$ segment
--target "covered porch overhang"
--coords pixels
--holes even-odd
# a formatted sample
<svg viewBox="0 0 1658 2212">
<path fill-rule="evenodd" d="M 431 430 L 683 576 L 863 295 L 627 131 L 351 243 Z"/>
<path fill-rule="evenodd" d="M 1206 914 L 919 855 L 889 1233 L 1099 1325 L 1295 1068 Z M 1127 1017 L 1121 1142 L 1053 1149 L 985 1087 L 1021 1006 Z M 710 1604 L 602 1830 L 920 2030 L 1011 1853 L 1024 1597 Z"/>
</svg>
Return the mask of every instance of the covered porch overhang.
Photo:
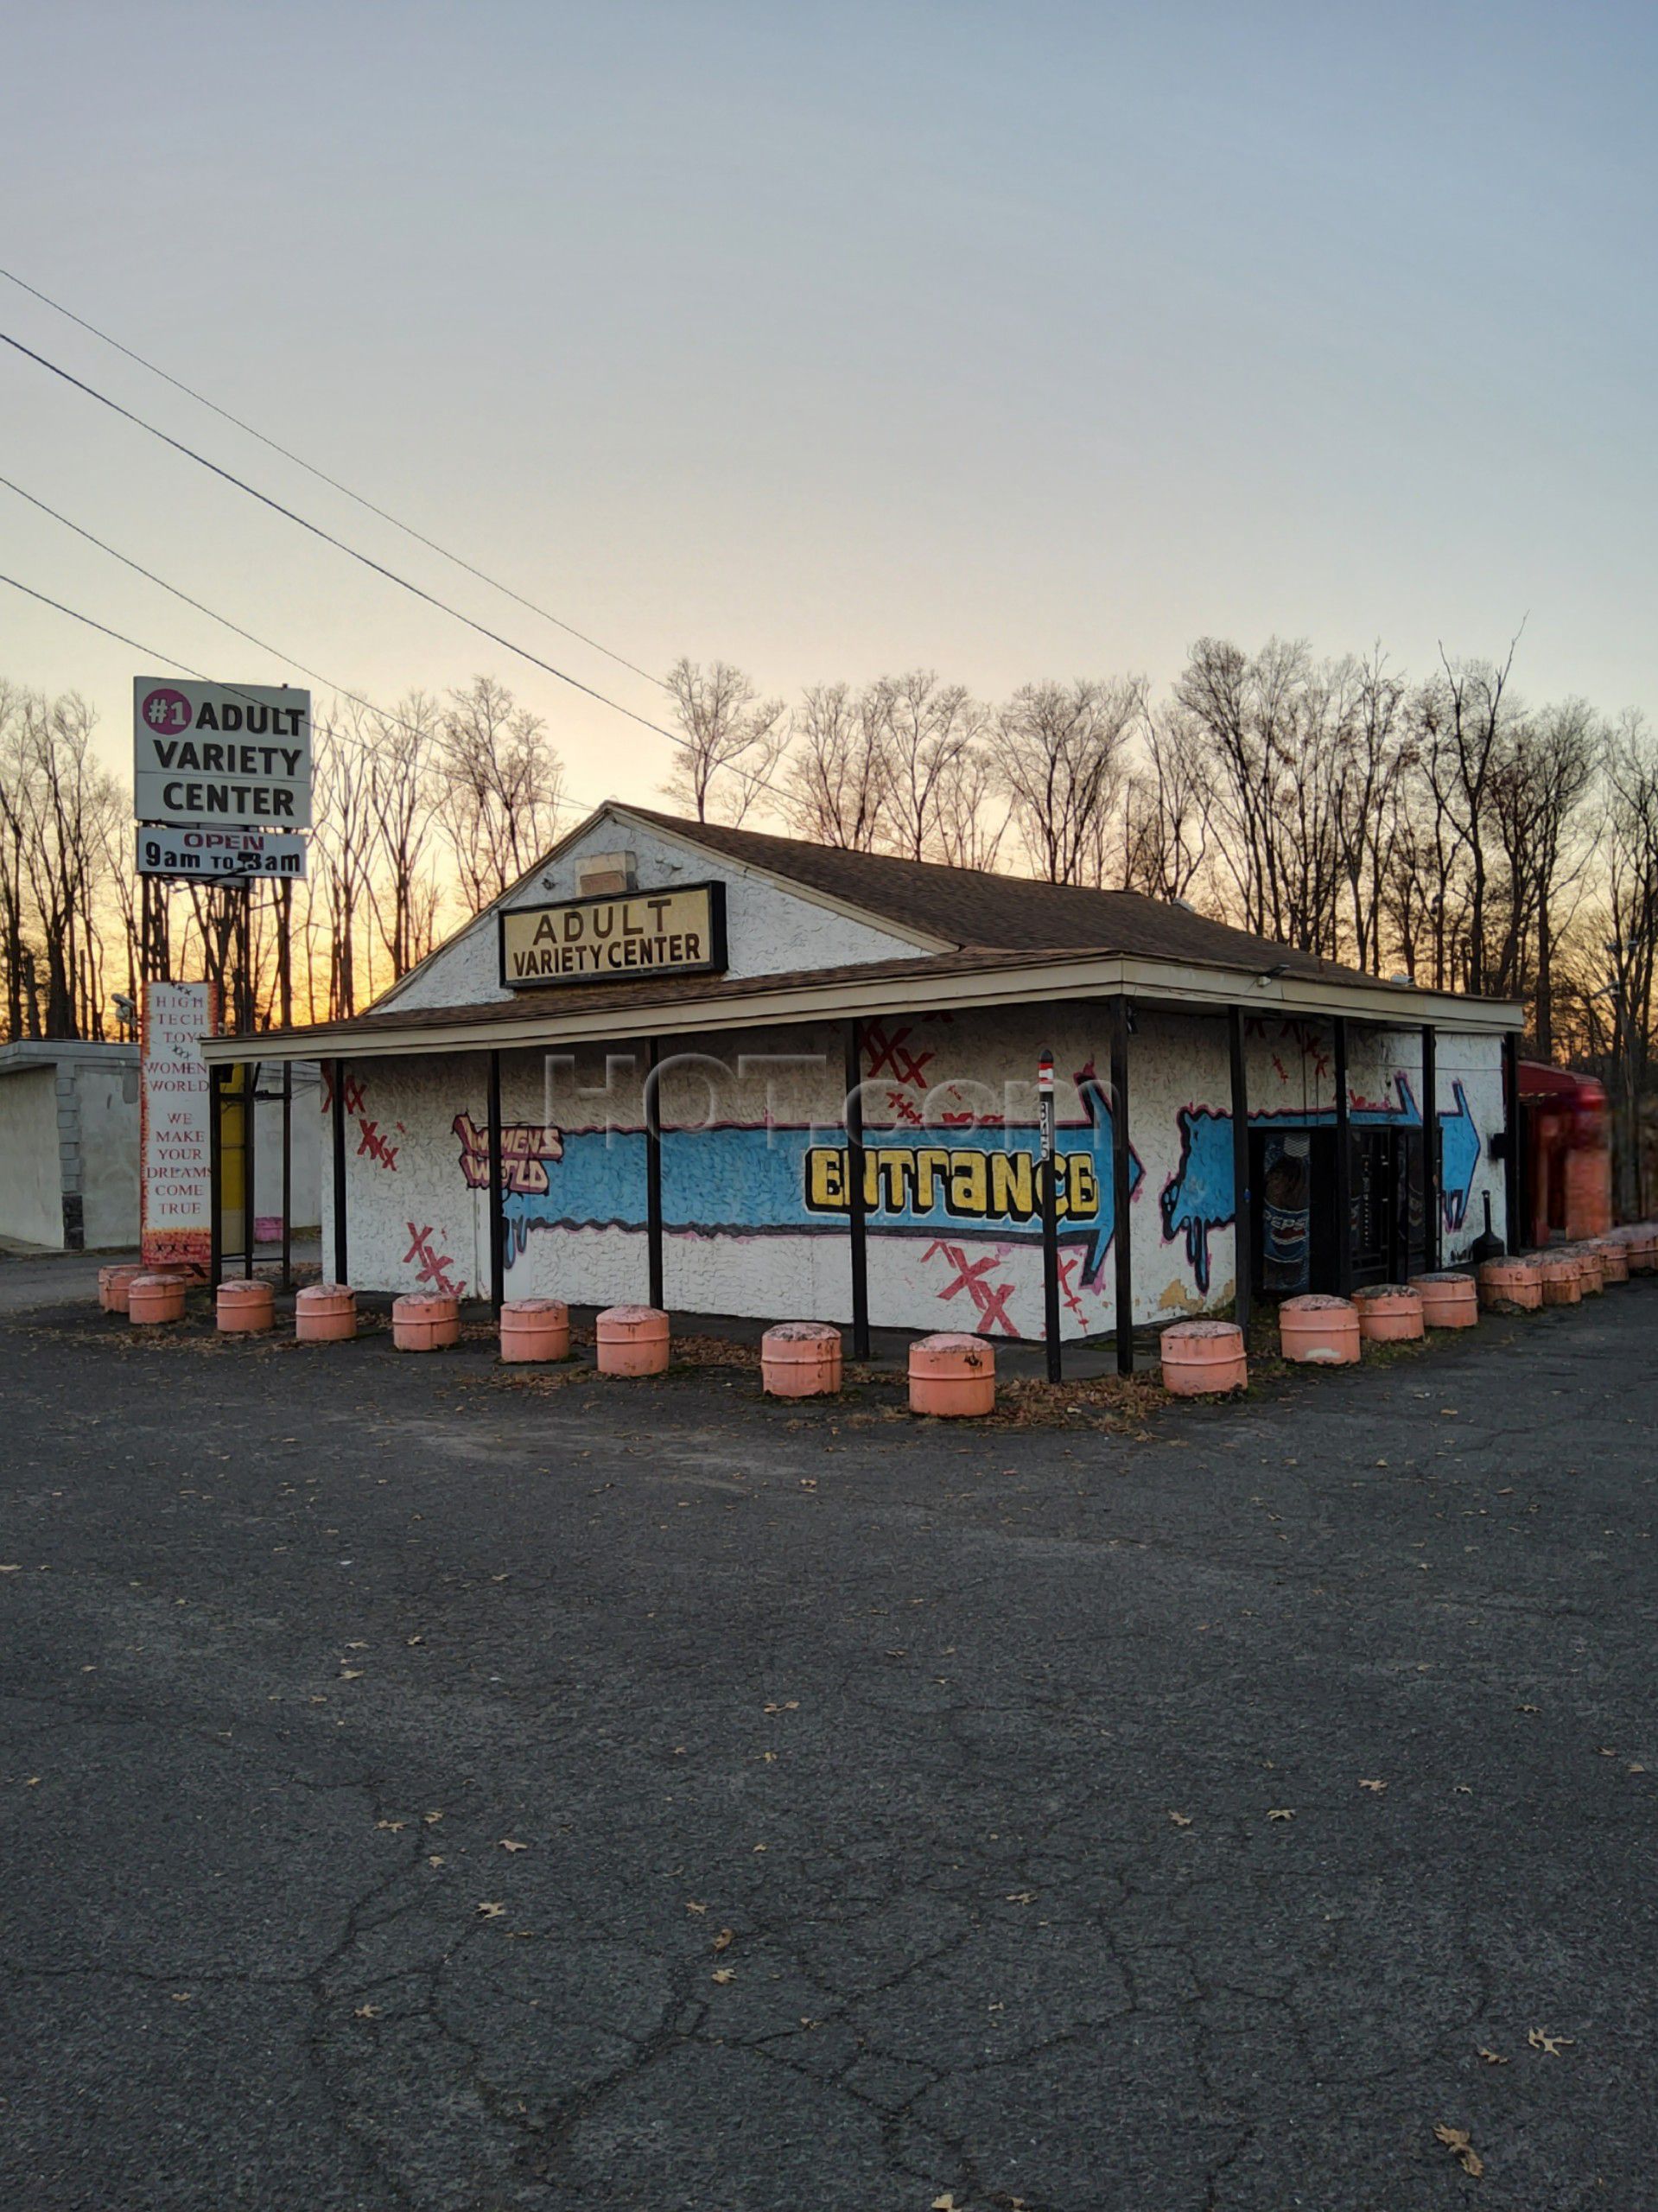
<svg viewBox="0 0 1658 2212">
<path fill-rule="evenodd" d="M 1133 1316 L 1129 1125 L 1130 1044 L 1135 1007 L 1222 1019 L 1229 1033 L 1238 1319 L 1248 1322 L 1250 1297 L 1249 1113 L 1243 1033 L 1251 1016 L 1329 1023 L 1334 1040 L 1337 1220 L 1350 1218 L 1348 1044 L 1355 1027 L 1420 1034 L 1426 1122 L 1437 1136 L 1426 1147 L 1430 1267 L 1439 1264 L 1439 1166 L 1434 1080 L 1439 1033 L 1501 1040 L 1505 1108 L 1505 1192 L 1511 1240 L 1516 1215 L 1516 1041 L 1525 1017 L 1518 1002 L 1476 999 L 1373 979 L 1293 955 L 1267 970 L 1089 950 L 992 951 L 969 950 L 846 968 L 740 978 L 647 979 L 624 984 L 555 987 L 461 1007 L 399 1007 L 300 1029 L 204 1039 L 203 1058 L 210 1069 L 300 1058 L 333 1062 L 334 1274 L 348 1281 L 343 1065 L 356 1058 L 431 1058 L 467 1052 L 487 1055 L 492 1300 L 499 1307 L 505 1293 L 499 1070 L 504 1052 L 627 1043 L 645 1052 L 647 1245 L 651 1303 L 663 1303 L 662 1144 L 654 1073 L 664 1041 L 681 1036 L 834 1024 L 845 1051 L 849 1254 L 854 1356 L 865 1357 L 869 1339 L 861 1083 L 863 1024 L 895 1014 L 1099 1003 L 1109 1017 L 1116 1313 Z M 1133 1369 L 1133 1320 L 1116 1329 L 1119 1370 Z M 1351 1287 L 1346 1236 L 1342 1237 L 1339 1287 Z M 1058 1328 L 1051 1329 L 1050 1372 L 1058 1373 Z M 1050 1267 L 1055 1230 L 1045 1222 Z"/>
</svg>

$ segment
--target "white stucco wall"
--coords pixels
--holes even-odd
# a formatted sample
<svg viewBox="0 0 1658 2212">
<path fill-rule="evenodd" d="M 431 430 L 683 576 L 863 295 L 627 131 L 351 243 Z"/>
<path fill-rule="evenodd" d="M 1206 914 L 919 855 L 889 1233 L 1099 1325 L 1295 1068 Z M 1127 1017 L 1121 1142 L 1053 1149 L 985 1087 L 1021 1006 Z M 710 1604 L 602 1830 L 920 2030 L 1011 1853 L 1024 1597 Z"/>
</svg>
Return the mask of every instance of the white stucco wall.
<svg viewBox="0 0 1658 2212">
<path fill-rule="evenodd" d="M 988 1151 L 1034 1149 L 1036 1062 L 1045 1045 L 1056 1053 L 1061 1156 L 1079 1157 L 1083 1213 L 1062 1222 L 1063 1325 L 1068 1338 L 1108 1333 L 1115 1325 L 1106 1015 L 1093 1005 L 899 1018 L 867 1026 L 863 1097 L 868 1147 L 915 1165 L 917 1148 L 933 1156 L 931 1211 L 873 1209 L 869 1221 L 870 1312 L 874 1325 L 1039 1336 L 1043 1307 L 1038 1224 L 965 1212 Z M 664 1297 L 677 1313 L 850 1319 L 850 1281 L 845 1211 L 808 1205 L 817 1172 L 832 1173 L 841 1145 L 842 1060 L 838 1031 L 803 1029 L 682 1039 L 663 1077 Z M 574 1055 L 512 1052 L 503 1060 L 503 1119 L 507 1133 L 508 1296 L 555 1294 L 583 1305 L 643 1300 L 647 1289 L 642 1052 L 592 1048 Z M 395 1291 L 439 1284 L 477 1296 L 487 1294 L 486 1064 L 480 1055 L 353 1062 L 348 1071 L 349 1274 L 360 1289 Z M 1234 1294 L 1229 1075 L 1224 1020 L 1145 1010 L 1130 1044 L 1129 1121 L 1135 1176 L 1130 1211 L 1136 1324 L 1226 1307 Z M 1496 1232 L 1503 1233 L 1501 1172 L 1490 1153 L 1503 1110 L 1496 1041 L 1442 1035 L 1439 1050 L 1439 1100 L 1456 1192 L 1441 1236 L 1446 1262 L 1463 1255 L 1482 1225 L 1480 1194 L 1490 1192 Z M 1252 1124 L 1294 1128 L 1334 1121 L 1333 1046 L 1327 1027 L 1258 1019 L 1245 1029 Z M 1420 1118 L 1420 1033 L 1353 1032 L 1349 1086 L 1354 1114 L 1407 1126 Z M 325 1255 L 332 1256 L 324 1187 Z"/>
<path fill-rule="evenodd" d="M 785 890 L 759 874 L 640 824 L 602 820 L 505 902 L 511 907 L 533 906 L 580 895 L 579 872 L 588 855 L 626 848 L 637 855 L 638 880 L 648 889 L 719 880 L 727 884 L 727 972 L 733 978 L 908 957 L 918 951 L 914 939 L 873 926 Z M 455 1006 L 513 997 L 499 982 L 496 909 L 490 909 L 469 925 L 420 969 L 377 1001 L 377 1009 Z"/>
<path fill-rule="evenodd" d="M 138 1071 L 135 1054 L 130 1065 L 73 1064 L 79 1110 L 85 1243 L 88 1249 L 122 1249 L 137 1244 L 139 1218 L 139 1102 Z"/>
<path fill-rule="evenodd" d="M 60 1247 L 63 1231 L 54 1066 L 48 1064 L 0 1070 L 0 1236 L 32 1244 Z"/>
</svg>

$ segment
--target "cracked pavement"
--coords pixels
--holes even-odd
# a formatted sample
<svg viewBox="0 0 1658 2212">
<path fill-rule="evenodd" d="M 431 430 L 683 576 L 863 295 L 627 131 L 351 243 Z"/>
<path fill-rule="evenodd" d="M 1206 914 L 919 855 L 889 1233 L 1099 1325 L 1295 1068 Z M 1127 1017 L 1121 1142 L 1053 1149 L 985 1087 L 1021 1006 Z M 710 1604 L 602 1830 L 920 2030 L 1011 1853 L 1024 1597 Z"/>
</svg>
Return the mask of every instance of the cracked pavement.
<svg viewBox="0 0 1658 2212">
<path fill-rule="evenodd" d="M 1655 2068 L 1655 1332 L 1658 1284 L 1633 1283 L 1583 1309 L 1502 1322 L 1360 1372 L 1289 1376 L 1236 1407 L 1171 1409 L 1135 1436 L 910 1423 L 886 1382 L 835 1408 L 765 1405 L 742 1370 L 551 1386 L 497 1369 L 484 1345 L 412 1360 L 377 1333 L 346 1348 L 133 1338 L 79 1305 L 8 1318 L 0 1484 L 1 2202 L 22 2212 L 1391 2212 L 1468 2205 L 1530 2212 L 1648 2204 L 1658 2158 Z M 1469 2175 L 1434 2127 L 1465 2128 L 1485 2174 Z"/>
</svg>

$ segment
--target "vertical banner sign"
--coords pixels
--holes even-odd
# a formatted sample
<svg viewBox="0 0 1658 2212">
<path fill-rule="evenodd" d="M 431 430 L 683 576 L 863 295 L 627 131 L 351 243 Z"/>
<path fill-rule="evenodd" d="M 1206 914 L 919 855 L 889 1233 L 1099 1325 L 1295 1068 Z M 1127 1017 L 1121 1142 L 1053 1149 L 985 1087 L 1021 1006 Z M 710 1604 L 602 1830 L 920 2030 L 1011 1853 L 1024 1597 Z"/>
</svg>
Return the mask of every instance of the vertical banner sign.
<svg viewBox="0 0 1658 2212">
<path fill-rule="evenodd" d="M 148 982 L 143 987 L 141 1124 L 141 1258 L 147 1266 L 171 1261 L 209 1268 L 212 1247 L 211 1106 L 208 1071 L 200 1057 L 199 1040 L 218 1030 L 218 993 L 212 983 Z"/>
</svg>

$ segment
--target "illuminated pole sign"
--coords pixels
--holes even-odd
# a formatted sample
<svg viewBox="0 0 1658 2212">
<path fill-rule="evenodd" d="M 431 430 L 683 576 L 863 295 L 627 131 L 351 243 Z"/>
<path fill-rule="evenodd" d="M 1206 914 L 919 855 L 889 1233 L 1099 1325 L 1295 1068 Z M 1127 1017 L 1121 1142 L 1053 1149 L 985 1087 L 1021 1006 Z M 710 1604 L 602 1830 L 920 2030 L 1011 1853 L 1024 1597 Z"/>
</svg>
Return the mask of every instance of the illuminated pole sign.
<svg viewBox="0 0 1658 2212">
<path fill-rule="evenodd" d="M 185 827 L 263 832 L 308 830 L 312 823 L 312 739 L 310 694 L 286 687 L 234 686 L 142 677 L 134 679 L 134 812 L 140 821 Z"/>
</svg>

